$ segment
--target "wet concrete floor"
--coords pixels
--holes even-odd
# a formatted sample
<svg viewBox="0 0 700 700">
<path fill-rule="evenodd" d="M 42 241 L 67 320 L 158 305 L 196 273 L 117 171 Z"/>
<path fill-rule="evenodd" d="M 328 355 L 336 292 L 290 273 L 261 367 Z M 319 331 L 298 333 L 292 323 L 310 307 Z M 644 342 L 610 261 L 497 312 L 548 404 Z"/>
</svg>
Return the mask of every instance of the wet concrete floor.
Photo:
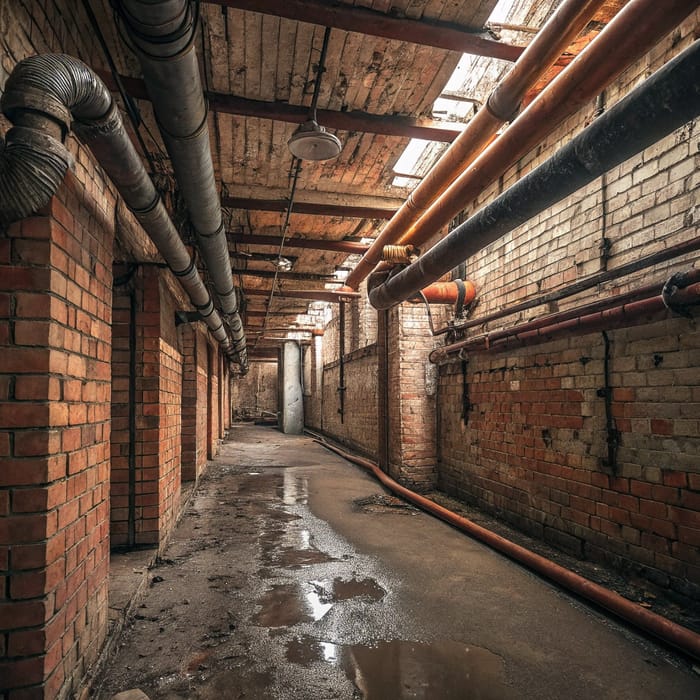
<svg viewBox="0 0 700 700">
<path fill-rule="evenodd" d="M 198 489 L 157 567 L 150 571 L 150 584 L 94 694 L 101 699 L 128 688 L 140 688 L 153 700 L 241 698 L 295 700 L 340 698 L 449 700 L 453 698 L 483 700 L 608 698 L 618 700 L 700 698 L 700 678 L 686 661 L 603 616 L 441 522 L 393 499 L 368 475 L 305 437 L 286 436 L 271 428 L 237 424 Z"/>
</svg>

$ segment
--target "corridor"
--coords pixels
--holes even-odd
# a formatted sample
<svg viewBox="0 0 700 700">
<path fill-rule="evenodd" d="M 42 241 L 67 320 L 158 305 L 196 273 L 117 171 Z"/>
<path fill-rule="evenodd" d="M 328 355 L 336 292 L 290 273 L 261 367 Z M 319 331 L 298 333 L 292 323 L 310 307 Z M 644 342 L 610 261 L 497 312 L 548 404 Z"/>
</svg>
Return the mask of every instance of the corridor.
<svg viewBox="0 0 700 700">
<path fill-rule="evenodd" d="M 691 699 L 700 696 L 700 679 L 686 661 L 584 605 L 445 524 L 390 497 L 369 475 L 305 437 L 285 435 L 269 427 L 234 423 L 221 450 L 198 487 L 157 566 L 148 572 L 149 584 L 142 599 L 135 600 L 126 630 L 96 687 L 96 697 L 106 699 L 126 689 L 139 688 L 152 700 L 184 698 L 278 698 L 286 700 L 313 698 L 405 698 L 505 700 L 511 698 Z"/>
</svg>

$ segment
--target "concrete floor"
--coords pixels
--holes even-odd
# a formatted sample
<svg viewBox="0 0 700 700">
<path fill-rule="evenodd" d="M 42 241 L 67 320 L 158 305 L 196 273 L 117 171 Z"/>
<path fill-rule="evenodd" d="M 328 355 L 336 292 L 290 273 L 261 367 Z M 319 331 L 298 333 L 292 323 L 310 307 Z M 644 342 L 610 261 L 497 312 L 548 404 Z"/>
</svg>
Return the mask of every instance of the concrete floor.
<svg viewBox="0 0 700 700">
<path fill-rule="evenodd" d="M 419 699 L 591 699 L 700 698 L 700 679 L 687 662 L 594 611 L 445 524 L 389 498 L 373 478 L 304 437 L 285 436 L 274 429 L 247 425 L 234 425 L 228 441 L 195 494 L 158 566 L 150 571 L 150 583 L 94 695 L 102 699 L 129 688 L 141 688 L 152 700 L 184 698 L 324 699 L 329 698 Z"/>
</svg>

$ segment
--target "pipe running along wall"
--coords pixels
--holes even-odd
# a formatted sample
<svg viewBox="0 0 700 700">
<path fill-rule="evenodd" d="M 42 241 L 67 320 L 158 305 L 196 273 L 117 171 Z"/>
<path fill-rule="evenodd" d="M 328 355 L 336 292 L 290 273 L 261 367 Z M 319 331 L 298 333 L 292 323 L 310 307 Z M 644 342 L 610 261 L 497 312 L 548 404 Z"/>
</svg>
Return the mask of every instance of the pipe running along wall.
<svg viewBox="0 0 700 700">
<path fill-rule="evenodd" d="M 584 50 L 470 166 L 457 178 L 416 222 L 399 237 L 398 243 L 423 246 L 484 190 L 493 183 L 520 158 L 528 153 L 564 120 L 593 99 L 627 67 L 640 57 L 657 41 L 674 28 L 698 6 L 696 0 L 670 0 L 660 3 L 655 0 L 631 0 Z"/>
<path fill-rule="evenodd" d="M 592 18 L 599 7 L 603 4 L 602 0 L 565 0 L 550 18 L 489 97 L 486 103 L 418 185 L 377 237 L 346 280 L 346 287 L 356 290 L 372 269 L 381 259 L 384 246 L 395 242 L 399 237 L 449 185 L 472 160 L 489 144 L 499 128 L 513 116 L 527 91 L 556 60 Z"/>
<path fill-rule="evenodd" d="M 550 315 L 509 328 L 470 338 L 435 349 L 430 354 L 429 358 L 432 363 L 441 363 L 449 360 L 450 356 L 465 352 L 501 351 L 516 346 L 531 345 L 546 342 L 561 336 L 573 333 L 587 333 L 660 320 L 676 309 L 700 304 L 700 270 L 694 269 L 686 273 L 673 276 L 662 285 L 650 285 L 619 296 L 614 296 L 574 309 Z"/>
<path fill-rule="evenodd" d="M 526 221 L 691 120 L 700 113 L 700 41 L 696 41 L 621 101 L 601 116 L 553 156 L 453 231 L 417 261 L 369 291 L 369 299 L 375 308 L 384 309 L 402 301 L 454 268 L 456 261 L 464 260 Z"/>
<path fill-rule="evenodd" d="M 32 56 L 17 64 L 6 83 L 0 106 L 14 126 L 7 132 L 5 148 L 0 155 L 0 223 L 8 224 L 31 215 L 48 202 L 60 186 L 73 160 L 63 143 L 72 125 L 81 140 L 91 149 L 130 209 L 154 243 L 215 338 L 230 355 L 233 351 L 227 331 L 195 266 L 127 134 L 116 106 L 103 82 L 78 59 L 62 54 Z"/>
<path fill-rule="evenodd" d="M 627 622 L 667 643 L 696 659 L 700 659 L 700 635 L 623 597 L 618 594 L 571 571 L 542 556 L 522 547 L 410 490 L 396 482 L 371 461 L 350 454 L 326 442 L 316 439 L 318 443 L 349 461 L 371 472 L 386 488 L 431 514 L 520 563 L 544 577 L 611 612 Z"/>
<path fill-rule="evenodd" d="M 120 0 L 116 4 L 143 71 L 144 79 L 168 153 L 198 241 L 198 246 L 231 331 L 235 350 L 243 368 L 247 362 L 246 342 L 234 287 L 225 229 L 212 161 L 205 100 L 194 43 L 197 19 L 191 8 L 199 6 L 186 0 L 164 0 L 158 3 L 151 0 Z"/>
</svg>

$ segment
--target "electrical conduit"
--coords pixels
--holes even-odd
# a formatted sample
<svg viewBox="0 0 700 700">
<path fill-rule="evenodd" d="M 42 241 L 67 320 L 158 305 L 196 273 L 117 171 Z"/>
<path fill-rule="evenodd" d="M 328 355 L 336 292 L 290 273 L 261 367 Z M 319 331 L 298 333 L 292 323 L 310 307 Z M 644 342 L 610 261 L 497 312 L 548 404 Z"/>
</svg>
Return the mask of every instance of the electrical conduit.
<svg viewBox="0 0 700 700">
<path fill-rule="evenodd" d="M 525 566 L 531 570 L 576 594 L 602 607 L 615 615 L 700 661 L 700 635 L 628 600 L 620 595 L 573 572 L 546 558 L 508 540 L 447 509 L 399 484 L 381 470 L 373 462 L 350 454 L 324 441 L 316 439 L 318 443 L 349 461 L 369 471 L 389 490 L 424 510 Z"/>
</svg>

